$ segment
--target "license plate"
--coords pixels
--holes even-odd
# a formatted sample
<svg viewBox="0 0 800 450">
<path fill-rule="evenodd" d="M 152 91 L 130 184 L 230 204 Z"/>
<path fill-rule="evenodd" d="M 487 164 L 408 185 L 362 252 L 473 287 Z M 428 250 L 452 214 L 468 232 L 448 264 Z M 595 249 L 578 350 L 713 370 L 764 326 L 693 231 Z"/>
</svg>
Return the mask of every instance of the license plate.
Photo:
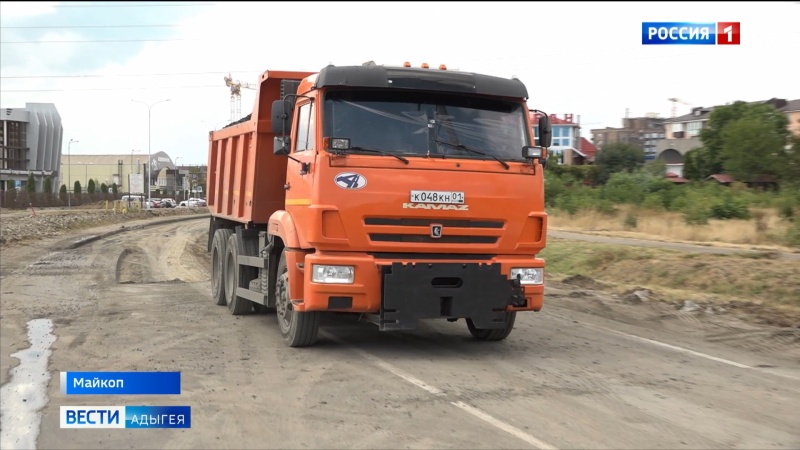
<svg viewBox="0 0 800 450">
<path fill-rule="evenodd" d="M 449 204 L 464 204 L 465 200 L 464 192 L 446 191 L 432 191 L 412 190 L 410 193 L 410 201 L 413 203 L 426 203 Z"/>
</svg>

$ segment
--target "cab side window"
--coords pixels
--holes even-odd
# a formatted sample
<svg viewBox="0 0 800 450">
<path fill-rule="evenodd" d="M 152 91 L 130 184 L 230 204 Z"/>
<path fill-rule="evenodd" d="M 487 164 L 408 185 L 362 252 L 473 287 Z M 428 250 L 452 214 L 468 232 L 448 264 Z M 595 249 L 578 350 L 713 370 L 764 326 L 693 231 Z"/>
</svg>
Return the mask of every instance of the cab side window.
<svg viewBox="0 0 800 450">
<path fill-rule="evenodd" d="M 314 149 L 315 124 L 315 120 L 313 103 L 308 103 L 303 105 L 299 109 L 298 116 L 297 135 L 295 141 L 295 152 L 300 152 Z"/>
</svg>

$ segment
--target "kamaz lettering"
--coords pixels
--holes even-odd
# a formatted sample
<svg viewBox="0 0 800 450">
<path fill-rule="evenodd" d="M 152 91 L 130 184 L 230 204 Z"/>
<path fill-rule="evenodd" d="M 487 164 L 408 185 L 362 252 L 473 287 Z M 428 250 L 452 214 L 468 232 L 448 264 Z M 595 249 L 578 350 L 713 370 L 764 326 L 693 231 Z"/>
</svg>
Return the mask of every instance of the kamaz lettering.
<svg viewBox="0 0 800 450">
<path fill-rule="evenodd" d="M 469 210 L 469 205 L 436 204 L 422 203 L 404 203 L 403 206 L 404 209 L 416 209 L 439 210 L 446 210 L 465 211 Z"/>
</svg>

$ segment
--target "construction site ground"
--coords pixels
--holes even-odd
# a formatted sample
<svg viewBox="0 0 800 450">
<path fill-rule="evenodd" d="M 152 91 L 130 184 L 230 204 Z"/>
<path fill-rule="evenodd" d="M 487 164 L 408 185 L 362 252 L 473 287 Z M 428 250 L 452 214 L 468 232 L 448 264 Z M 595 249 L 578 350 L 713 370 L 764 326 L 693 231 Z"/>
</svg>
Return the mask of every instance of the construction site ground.
<svg viewBox="0 0 800 450">
<path fill-rule="evenodd" d="M 658 286 L 634 286 L 624 291 L 596 275 L 548 273 L 545 306 L 541 312 L 518 314 L 514 332 L 503 342 L 482 342 L 472 339 L 464 322 L 431 321 L 410 332 L 381 332 L 373 325 L 339 314 L 324 318 L 317 346 L 298 350 L 282 344 L 274 314 L 233 315 L 211 301 L 206 210 L 99 219 L 74 229 L 67 225 L 42 235 L 19 236 L 0 245 L 0 322 L 3 401 L 2 448 L 23 448 L 31 441 L 37 448 L 693 448 L 800 448 L 800 329 L 797 325 L 761 320 L 746 308 L 731 309 L 712 302 L 664 300 Z M 192 406 L 191 430 L 71 430 L 58 428 L 61 405 L 123 405 L 136 403 Z M 58 376 L 61 371 L 181 371 L 181 396 L 78 396 L 63 395 Z M 35 358 L 49 376 L 39 388 L 19 376 L 24 350 L 42 343 L 29 341 L 32 321 L 51 324 L 47 351 L 37 351 Z M 596 237 L 550 231 L 548 240 L 578 247 Z M 27 220 L 34 224 L 30 212 L 1 212 L 1 223 Z M 687 246 L 670 250 L 707 257 L 699 248 Z M 602 243 L 638 248 L 655 244 L 622 241 Z M 26 429 L 9 418 L 28 417 L 33 421 Z M 754 258 L 731 253 L 730 264 Z M 790 265 L 800 263 L 789 256 L 775 260 Z M 78 214 L 61 211 L 41 214 Z"/>
</svg>

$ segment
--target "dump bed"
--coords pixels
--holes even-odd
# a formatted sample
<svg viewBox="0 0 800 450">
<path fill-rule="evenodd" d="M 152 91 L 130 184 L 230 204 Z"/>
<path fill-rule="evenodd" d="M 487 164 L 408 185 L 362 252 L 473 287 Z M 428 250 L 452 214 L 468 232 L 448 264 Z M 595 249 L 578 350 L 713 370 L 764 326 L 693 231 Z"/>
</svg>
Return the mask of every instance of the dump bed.
<svg viewBox="0 0 800 450">
<path fill-rule="evenodd" d="M 275 211 L 284 209 L 287 157 L 273 154 L 273 138 L 270 113 L 273 101 L 281 99 L 284 94 L 293 94 L 297 92 L 282 92 L 282 80 L 300 80 L 314 73 L 307 72 L 267 71 L 261 75 L 255 103 L 252 114 L 241 123 L 209 133 L 209 152 L 207 182 L 207 204 L 212 215 L 242 223 L 265 224 Z"/>
</svg>

